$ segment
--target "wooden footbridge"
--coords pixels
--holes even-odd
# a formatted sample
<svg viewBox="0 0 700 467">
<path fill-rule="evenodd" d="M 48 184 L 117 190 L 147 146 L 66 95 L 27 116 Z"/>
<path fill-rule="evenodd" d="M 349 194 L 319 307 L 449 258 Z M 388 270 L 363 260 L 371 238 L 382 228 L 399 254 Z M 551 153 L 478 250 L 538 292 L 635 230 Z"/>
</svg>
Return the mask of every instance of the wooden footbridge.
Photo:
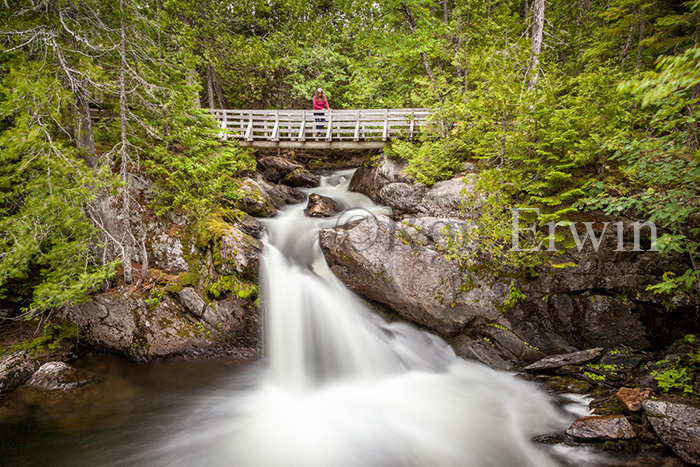
<svg viewBox="0 0 700 467">
<path fill-rule="evenodd" d="M 317 111 L 311 110 L 241 110 L 213 109 L 209 111 L 218 121 L 222 130 L 218 137 L 224 139 L 238 139 L 242 146 L 260 148 L 358 149 L 382 148 L 391 138 L 412 139 L 420 130 L 430 112 L 429 109 L 407 108 L 409 109 L 368 109 Z"/>
</svg>

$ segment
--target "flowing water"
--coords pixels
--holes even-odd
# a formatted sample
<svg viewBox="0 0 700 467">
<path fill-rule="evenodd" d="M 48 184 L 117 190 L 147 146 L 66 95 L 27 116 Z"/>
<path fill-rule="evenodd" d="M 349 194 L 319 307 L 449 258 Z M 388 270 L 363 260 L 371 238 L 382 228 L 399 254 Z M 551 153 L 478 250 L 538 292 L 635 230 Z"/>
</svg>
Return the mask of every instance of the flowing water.
<svg viewBox="0 0 700 467">
<path fill-rule="evenodd" d="M 554 408 L 547 396 L 534 386 L 511 375 L 459 359 L 443 340 L 404 323 L 388 323 L 376 316 L 331 273 L 318 244 L 318 229 L 363 216 L 389 212 L 362 195 L 347 191 L 351 171 L 343 171 L 323 178 L 321 186 L 310 191 L 331 197 L 348 209 L 340 217 L 317 219 L 304 216 L 305 203 L 283 209 L 276 218 L 265 220 L 267 230 L 261 274 L 262 298 L 265 314 L 265 360 L 252 368 L 238 369 L 233 377 L 208 382 L 193 394 L 175 397 L 179 402 L 154 413 L 148 422 L 129 426 L 130 437 L 107 435 L 109 446 L 79 454 L 80 441 L 60 463 L 43 465 L 262 467 L 416 467 L 463 466 L 476 467 L 557 466 L 564 462 L 531 441 L 533 435 L 563 430 L 574 417 Z"/>
</svg>

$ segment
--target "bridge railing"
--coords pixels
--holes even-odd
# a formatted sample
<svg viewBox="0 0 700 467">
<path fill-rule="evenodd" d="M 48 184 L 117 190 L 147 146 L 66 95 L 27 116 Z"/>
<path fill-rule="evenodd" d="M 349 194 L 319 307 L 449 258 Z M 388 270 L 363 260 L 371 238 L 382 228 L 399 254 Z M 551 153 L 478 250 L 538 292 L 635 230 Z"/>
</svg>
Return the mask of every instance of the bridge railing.
<svg viewBox="0 0 700 467">
<path fill-rule="evenodd" d="M 265 141 L 272 142 L 290 141 L 303 143 L 307 141 L 340 142 L 385 142 L 392 138 L 413 138 L 430 113 L 429 109 L 407 108 L 409 109 L 362 109 L 319 111 L 309 110 L 244 110 L 214 109 L 209 111 L 218 121 L 223 131 L 219 136 L 224 139 L 236 138 L 243 142 Z"/>
</svg>

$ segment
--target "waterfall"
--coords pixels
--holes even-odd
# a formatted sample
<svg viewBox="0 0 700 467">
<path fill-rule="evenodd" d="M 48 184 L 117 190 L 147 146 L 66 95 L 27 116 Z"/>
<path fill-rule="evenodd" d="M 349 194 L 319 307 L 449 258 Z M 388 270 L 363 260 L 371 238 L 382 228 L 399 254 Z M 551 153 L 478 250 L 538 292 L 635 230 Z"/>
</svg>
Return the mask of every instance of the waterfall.
<svg viewBox="0 0 700 467">
<path fill-rule="evenodd" d="M 508 373 L 495 371 L 480 364 L 459 359 L 443 340 L 406 323 L 388 323 L 374 314 L 332 274 L 319 248 L 318 230 L 355 218 L 389 212 L 362 195 L 347 191 L 351 170 L 324 177 L 320 187 L 308 190 L 334 199 L 347 210 L 334 218 L 315 219 L 304 216 L 304 203 L 283 209 L 276 218 L 264 220 L 267 230 L 261 272 L 262 302 L 265 313 L 265 363 L 248 387 L 214 394 L 198 404 L 182 430 L 159 444 L 149 465 L 183 465 L 255 467 L 506 467 L 524 466 L 541 467 L 561 465 L 560 461 L 530 440 L 535 435 L 564 429 L 572 419 L 553 407 L 548 397 L 536 387 Z"/>
</svg>

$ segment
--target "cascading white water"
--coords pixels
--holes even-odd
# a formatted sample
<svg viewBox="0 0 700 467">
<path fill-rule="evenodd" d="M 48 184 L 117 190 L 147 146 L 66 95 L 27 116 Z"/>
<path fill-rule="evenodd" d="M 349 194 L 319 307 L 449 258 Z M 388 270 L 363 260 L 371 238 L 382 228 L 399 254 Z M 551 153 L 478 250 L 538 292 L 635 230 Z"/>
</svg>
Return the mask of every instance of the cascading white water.
<svg viewBox="0 0 700 467">
<path fill-rule="evenodd" d="M 215 394 L 198 405 L 193 416 L 182 423 L 187 427 L 160 444 L 148 465 L 267 467 L 436 467 L 440 466 L 501 467 L 526 466 L 540 467 L 560 465 L 552 456 L 530 441 L 534 435 L 563 429 L 570 420 L 552 406 L 547 397 L 534 386 L 505 373 L 459 359 L 441 339 L 403 323 L 388 323 L 371 313 L 329 270 L 318 244 L 318 229 L 338 224 L 340 218 L 316 219 L 304 216 L 304 203 L 284 209 L 276 218 L 264 221 L 268 231 L 263 257 L 262 298 L 266 315 L 265 349 L 270 362 L 249 390 Z M 321 186 L 310 191 L 331 197 L 348 208 L 362 208 L 342 215 L 343 219 L 387 211 L 362 195 L 347 191 L 351 170 L 324 177 Z"/>
</svg>

